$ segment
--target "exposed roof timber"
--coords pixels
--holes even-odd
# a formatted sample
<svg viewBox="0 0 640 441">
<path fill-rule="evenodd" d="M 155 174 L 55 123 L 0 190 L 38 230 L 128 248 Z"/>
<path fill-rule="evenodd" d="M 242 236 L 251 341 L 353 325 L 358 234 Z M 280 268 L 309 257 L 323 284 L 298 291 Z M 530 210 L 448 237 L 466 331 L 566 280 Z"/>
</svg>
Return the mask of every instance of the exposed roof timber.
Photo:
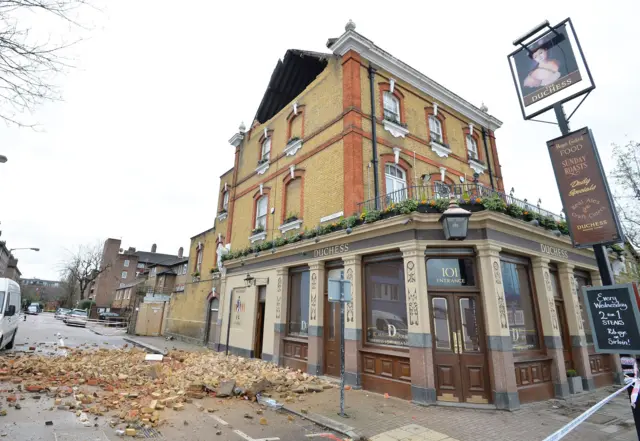
<svg viewBox="0 0 640 441">
<path fill-rule="evenodd" d="M 337 55 L 342 56 L 350 50 L 353 50 L 372 63 L 376 67 L 383 69 L 395 77 L 404 81 L 420 90 L 426 94 L 433 97 L 436 101 L 445 105 L 465 116 L 475 123 L 486 127 L 491 130 L 496 130 L 503 124 L 500 120 L 480 110 L 480 109 L 395 57 L 375 45 L 372 41 L 367 39 L 353 30 L 348 30 L 343 34 L 332 44 L 330 49 Z"/>
<path fill-rule="evenodd" d="M 255 119 L 260 123 L 266 122 L 286 106 L 308 86 L 327 66 L 328 58 L 333 55 L 307 51 L 289 49 L 282 60 L 279 60 L 272 74 L 266 91 L 258 108 Z"/>
</svg>

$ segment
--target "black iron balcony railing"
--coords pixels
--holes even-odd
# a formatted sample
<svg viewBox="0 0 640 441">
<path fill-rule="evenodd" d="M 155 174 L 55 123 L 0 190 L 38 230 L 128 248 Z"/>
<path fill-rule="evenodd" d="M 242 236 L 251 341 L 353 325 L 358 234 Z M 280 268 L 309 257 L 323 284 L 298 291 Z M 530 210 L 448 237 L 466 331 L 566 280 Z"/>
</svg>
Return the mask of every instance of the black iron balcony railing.
<svg viewBox="0 0 640 441">
<path fill-rule="evenodd" d="M 366 211 L 379 210 L 383 211 L 392 204 L 396 204 L 406 200 L 426 201 L 455 198 L 459 199 L 476 198 L 480 198 L 485 199 L 493 196 L 497 196 L 503 200 L 507 205 L 514 205 L 532 213 L 536 213 L 544 217 L 550 217 L 557 221 L 563 221 L 562 217 L 556 214 L 529 203 L 525 200 L 521 200 L 505 193 L 494 190 L 483 185 L 474 183 L 453 185 L 448 185 L 437 182 L 428 185 L 407 187 L 403 189 L 388 193 L 377 198 L 378 204 L 376 208 L 376 199 L 371 199 L 358 204 L 359 212 Z"/>
</svg>

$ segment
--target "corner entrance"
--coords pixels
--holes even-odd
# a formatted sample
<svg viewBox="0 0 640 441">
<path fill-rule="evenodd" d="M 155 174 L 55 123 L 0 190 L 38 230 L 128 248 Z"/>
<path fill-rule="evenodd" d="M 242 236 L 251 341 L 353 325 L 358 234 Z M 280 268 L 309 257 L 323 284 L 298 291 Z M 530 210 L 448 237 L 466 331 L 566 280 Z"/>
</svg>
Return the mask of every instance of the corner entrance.
<svg viewBox="0 0 640 441">
<path fill-rule="evenodd" d="M 437 395 L 437 399 L 442 401 L 475 403 L 484 404 L 489 403 L 489 378 L 484 345 L 485 337 L 481 324 L 482 320 L 479 295 L 438 293 L 430 296 L 430 305 L 432 309 L 432 328 L 434 332 L 434 359 Z"/>
<path fill-rule="evenodd" d="M 217 332 L 217 324 L 219 308 L 219 298 L 213 297 L 209 302 L 209 308 L 207 320 L 207 339 L 206 337 L 207 346 L 215 349 L 214 345 L 215 345 L 218 339 Z"/>
<path fill-rule="evenodd" d="M 328 279 L 333 278 L 338 279 L 344 276 L 344 272 L 343 268 L 333 268 L 327 267 L 326 274 L 324 298 L 324 328 L 323 332 L 324 338 L 324 374 L 329 376 L 340 377 L 340 341 L 341 337 L 340 316 L 340 304 L 335 302 L 328 302 Z"/>
<path fill-rule="evenodd" d="M 256 323 L 254 344 L 253 351 L 253 357 L 262 359 L 262 352 L 264 332 L 265 309 L 266 301 L 266 286 L 258 286 L 258 300 L 256 312 Z"/>
</svg>

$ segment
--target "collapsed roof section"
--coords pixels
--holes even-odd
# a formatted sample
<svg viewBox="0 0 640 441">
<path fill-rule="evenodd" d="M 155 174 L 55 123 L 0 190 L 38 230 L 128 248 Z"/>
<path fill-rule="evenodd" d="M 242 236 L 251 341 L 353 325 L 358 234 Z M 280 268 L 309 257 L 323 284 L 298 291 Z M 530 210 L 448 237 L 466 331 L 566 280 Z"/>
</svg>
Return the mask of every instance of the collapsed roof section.
<svg viewBox="0 0 640 441">
<path fill-rule="evenodd" d="M 283 59 L 279 60 L 272 74 L 266 91 L 258 108 L 255 119 L 261 124 L 269 120 L 301 93 L 327 66 L 329 58 L 334 55 L 301 50 L 289 49 Z"/>
</svg>

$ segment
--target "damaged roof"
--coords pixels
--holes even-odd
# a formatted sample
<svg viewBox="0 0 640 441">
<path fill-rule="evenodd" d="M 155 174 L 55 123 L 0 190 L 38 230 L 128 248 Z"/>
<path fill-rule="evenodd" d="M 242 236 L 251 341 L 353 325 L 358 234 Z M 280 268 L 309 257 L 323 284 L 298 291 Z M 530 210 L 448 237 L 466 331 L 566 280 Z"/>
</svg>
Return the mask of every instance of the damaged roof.
<svg viewBox="0 0 640 441">
<path fill-rule="evenodd" d="M 255 119 L 261 124 L 269 120 L 297 96 L 325 69 L 332 54 L 328 54 L 303 50 L 289 49 L 283 59 L 278 61 L 272 74 L 266 91 L 258 108 Z"/>
</svg>

